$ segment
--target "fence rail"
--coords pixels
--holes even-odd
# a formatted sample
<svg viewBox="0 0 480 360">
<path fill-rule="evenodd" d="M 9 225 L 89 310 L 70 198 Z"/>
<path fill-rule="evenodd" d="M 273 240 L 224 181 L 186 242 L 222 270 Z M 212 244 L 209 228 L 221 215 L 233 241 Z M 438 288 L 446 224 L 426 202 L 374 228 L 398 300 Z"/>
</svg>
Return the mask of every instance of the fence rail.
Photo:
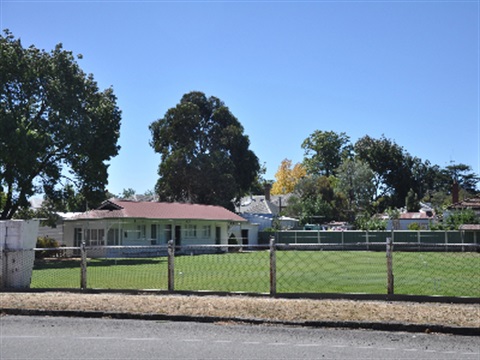
<svg viewBox="0 0 480 360">
<path fill-rule="evenodd" d="M 432 244 L 444 243 L 449 244 L 457 244 L 461 243 L 470 244 L 480 244 L 480 233 L 472 231 L 432 231 L 428 230 L 420 231 L 401 230 L 389 231 L 372 231 L 350 230 L 345 231 L 301 230 L 285 230 L 287 231 L 269 232 L 259 232 L 259 243 L 268 244 L 272 235 L 277 243 L 288 243 L 292 244 L 315 243 L 338 244 L 361 243 L 369 244 L 372 243 L 385 243 L 389 237 L 394 243 L 407 242 L 411 243 Z"/>
<path fill-rule="evenodd" d="M 171 241 L 168 246 L 139 246 L 71 247 L 25 250 L 36 254 L 30 285 L 34 289 L 94 289 L 186 291 L 241 292 L 271 294 L 347 294 L 394 294 L 480 298 L 480 245 L 461 243 L 436 243 L 386 242 L 373 244 L 357 243 L 329 244 L 325 243 L 296 244 L 277 243 L 273 239 L 269 245 L 246 246 L 232 245 L 196 245 L 175 247 Z M 19 253 L 11 250 L 3 250 L 6 259 Z"/>
</svg>

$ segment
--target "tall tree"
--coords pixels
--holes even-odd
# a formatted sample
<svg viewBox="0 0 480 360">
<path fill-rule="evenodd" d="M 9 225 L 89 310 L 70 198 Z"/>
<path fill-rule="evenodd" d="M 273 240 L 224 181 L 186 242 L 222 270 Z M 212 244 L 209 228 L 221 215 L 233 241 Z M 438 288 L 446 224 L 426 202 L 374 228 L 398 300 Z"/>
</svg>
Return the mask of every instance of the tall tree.
<svg viewBox="0 0 480 360">
<path fill-rule="evenodd" d="M 212 96 L 208 98 L 201 92 L 191 92 L 184 95 L 178 104 L 167 111 L 164 117 L 152 123 L 150 129 L 152 136 L 151 145 L 157 153 L 161 153 L 161 163 L 159 167 L 159 179 L 156 185 L 156 191 L 161 201 L 174 201 L 220 205 L 233 210 L 232 199 L 240 197 L 248 191 L 257 178 L 260 170 L 259 161 L 255 154 L 249 149 L 250 143 L 241 124 L 220 99 Z"/>
<path fill-rule="evenodd" d="M 306 176 L 296 184 L 294 193 L 295 195 L 290 197 L 288 201 L 288 206 L 286 210 L 287 215 L 299 218 L 302 224 L 309 222 L 320 223 L 325 223 L 334 220 L 347 220 L 344 210 L 346 207 L 346 200 L 343 195 L 334 191 L 335 178 L 323 176 Z"/>
<path fill-rule="evenodd" d="M 323 131 L 317 130 L 301 143 L 304 150 L 304 164 L 307 170 L 307 173 L 311 175 L 324 175 L 326 176 L 335 175 L 336 170 L 345 158 L 348 158 L 351 154 L 352 147 L 349 138 L 344 132 L 338 133 L 331 131 Z"/>
<path fill-rule="evenodd" d="M 345 194 L 348 204 L 348 209 L 350 214 L 353 215 L 358 212 L 362 212 L 371 213 L 373 209 L 371 205 L 375 197 L 374 173 L 367 164 L 359 160 L 346 159 L 340 166 L 337 171 L 337 181 L 336 185 L 339 191 Z"/>
<path fill-rule="evenodd" d="M 273 184 L 271 192 L 273 195 L 284 194 L 293 192 L 296 184 L 306 175 L 306 171 L 304 166 L 300 163 L 295 164 L 292 169 L 292 161 L 288 159 L 284 159 L 282 162 L 275 175 L 276 180 Z"/>
<path fill-rule="evenodd" d="M 406 153 L 402 147 L 398 145 L 393 141 L 382 136 L 380 139 L 374 139 L 368 136 L 364 136 L 355 143 L 354 148 L 356 157 L 362 161 L 368 164 L 375 174 L 375 181 L 377 188 L 377 201 L 382 197 L 383 209 L 381 211 L 388 207 L 399 207 L 404 206 L 406 197 L 411 187 L 411 182 L 412 176 L 411 169 L 410 156 Z"/>
<path fill-rule="evenodd" d="M 104 199 L 107 180 L 107 161 L 117 154 L 121 114 L 116 104 L 116 99 L 111 88 L 100 91 L 92 75 L 85 74 L 80 68 L 71 52 L 64 50 L 60 43 L 50 53 L 31 46 L 27 49 L 9 32 L 5 30 L 5 36 L 0 36 L 0 189 L 2 200 L 0 204 L 0 219 L 10 219 L 19 208 L 28 204 L 28 198 L 34 194 L 43 192 L 48 196 L 53 193 L 67 170 L 79 190 L 88 202 L 93 205 Z"/>
<path fill-rule="evenodd" d="M 449 179 L 449 183 L 445 184 L 450 190 L 452 181 L 456 181 L 461 189 L 463 189 L 472 195 L 477 194 L 478 190 L 477 186 L 480 180 L 479 176 L 472 172 L 472 168 L 465 164 L 460 163 L 458 164 L 454 164 L 447 166 L 444 170 L 445 178 Z"/>
</svg>

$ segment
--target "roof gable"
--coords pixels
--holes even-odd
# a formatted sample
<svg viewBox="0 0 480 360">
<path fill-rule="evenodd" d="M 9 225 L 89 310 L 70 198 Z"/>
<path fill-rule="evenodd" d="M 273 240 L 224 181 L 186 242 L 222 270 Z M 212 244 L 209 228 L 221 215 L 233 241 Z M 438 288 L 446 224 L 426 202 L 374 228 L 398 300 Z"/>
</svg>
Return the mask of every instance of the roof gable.
<svg viewBox="0 0 480 360">
<path fill-rule="evenodd" d="M 116 210 L 121 210 L 122 208 L 121 206 L 117 204 L 112 201 L 108 200 L 106 200 L 96 209 L 99 210 L 111 210 L 109 211 Z"/>
</svg>

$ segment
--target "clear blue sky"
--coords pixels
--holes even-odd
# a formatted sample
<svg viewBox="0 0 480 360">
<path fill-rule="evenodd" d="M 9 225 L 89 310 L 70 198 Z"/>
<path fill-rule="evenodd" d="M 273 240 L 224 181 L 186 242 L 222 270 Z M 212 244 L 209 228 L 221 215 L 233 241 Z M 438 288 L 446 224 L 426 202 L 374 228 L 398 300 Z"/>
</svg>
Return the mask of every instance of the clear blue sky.
<svg viewBox="0 0 480 360">
<path fill-rule="evenodd" d="M 476 1 L 83 1 L 28 1 L 0 0 L 1 29 L 9 28 L 26 45 L 50 50 L 60 41 L 65 48 L 83 56 L 79 63 L 86 73 L 92 73 L 102 89 L 112 85 L 122 111 L 121 148 L 119 155 L 111 161 L 108 190 L 118 195 L 124 188 L 134 188 L 139 194 L 154 187 L 160 158 L 149 145 L 150 137 L 149 124 L 163 116 L 167 109 L 176 105 L 184 93 L 195 90 L 221 98 L 242 124 L 251 142 L 251 148 L 267 168 L 267 178 L 272 180 L 284 157 L 299 163 L 303 158 L 302 141 L 316 130 L 345 132 L 353 142 L 366 134 L 378 139 L 383 134 L 405 148 L 410 154 L 444 167 L 452 162 L 469 164 L 477 174 L 480 166 L 479 64 L 480 2 Z"/>
</svg>

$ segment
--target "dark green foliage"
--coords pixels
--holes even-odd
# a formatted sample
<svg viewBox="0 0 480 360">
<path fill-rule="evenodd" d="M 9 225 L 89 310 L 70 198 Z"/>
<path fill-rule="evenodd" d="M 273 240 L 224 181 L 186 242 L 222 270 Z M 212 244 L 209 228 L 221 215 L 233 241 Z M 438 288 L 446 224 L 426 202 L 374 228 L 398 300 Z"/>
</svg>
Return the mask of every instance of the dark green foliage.
<svg viewBox="0 0 480 360">
<path fill-rule="evenodd" d="M 221 100 L 215 97 L 207 98 L 202 92 L 191 92 L 183 96 L 179 104 L 167 111 L 164 117 L 154 122 L 150 126 L 152 137 L 151 144 L 155 151 L 161 155 L 161 163 L 159 167 L 159 179 L 155 188 L 160 201 L 197 203 L 223 206 L 233 210 L 232 200 L 241 196 L 250 189 L 257 179 L 260 171 L 260 167 L 257 156 L 249 149 L 249 141 L 248 136 L 244 135 L 242 126 Z"/>
<path fill-rule="evenodd" d="M 372 216 L 367 215 L 369 214 L 360 214 L 355 220 L 355 225 L 356 229 L 361 230 L 366 230 L 370 231 L 377 230 L 386 230 L 386 221 L 382 219 Z"/>
<path fill-rule="evenodd" d="M 59 244 L 55 239 L 47 237 L 39 237 L 36 244 L 36 248 L 46 248 L 44 249 L 53 248 L 58 248 Z M 48 257 L 54 257 L 58 255 L 59 251 L 60 250 L 45 250 L 41 251 L 35 251 L 35 258 L 40 259 L 42 259 Z"/>
<path fill-rule="evenodd" d="M 419 200 L 417 194 L 412 190 L 414 189 L 410 189 L 407 195 L 406 200 L 406 207 L 408 212 L 417 212 L 420 208 Z"/>
<path fill-rule="evenodd" d="M 302 226 L 307 223 L 323 224 L 335 220 L 346 220 L 346 215 L 344 211 L 347 207 L 347 202 L 341 193 L 336 193 L 332 184 L 334 177 L 318 176 L 310 176 L 300 180 L 295 187 L 295 195 L 289 198 L 288 202 L 288 206 L 285 211 L 286 215 L 298 218 Z"/>
<path fill-rule="evenodd" d="M 71 52 L 63 50 L 61 43 L 50 52 L 33 47 L 24 48 L 19 40 L 6 30 L 5 36 L 0 36 L 0 192 L 0 219 L 10 219 L 21 206 L 28 206 L 28 198 L 35 194 L 43 192 L 50 198 L 54 198 L 59 183 L 68 171 L 76 186 L 93 207 L 104 199 L 107 180 L 107 161 L 118 153 L 119 148 L 117 144 L 121 118 L 112 89 L 100 91 L 92 75 L 85 74 L 80 68 Z"/>
<path fill-rule="evenodd" d="M 461 224 L 479 224 L 480 220 L 479 216 L 471 209 L 465 209 L 463 210 L 457 210 L 453 212 L 444 218 L 443 225 L 444 229 L 451 230 L 457 230 Z"/>
<path fill-rule="evenodd" d="M 344 159 L 351 157 L 352 146 L 349 142 L 349 137 L 343 132 L 339 134 L 332 131 L 323 131 L 317 130 L 302 142 L 302 147 L 305 151 L 305 155 L 303 163 L 307 170 L 307 174 L 316 176 L 323 175 L 327 176 L 335 175 L 337 169 Z"/>
<path fill-rule="evenodd" d="M 410 188 L 412 176 L 409 163 L 410 157 L 404 150 L 404 149 L 391 140 L 384 137 L 380 139 L 374 139 L 368 136 L 365 136 L 356 142 L 354 147 L 356 155 L 360 160 L 368 164 L 376 175 L 377 191 L 377 197 L 383 197 L 389 200 L 383 204 L 387 207 L 400 207 L 405 205 L 405 199 Z M 378 209 L 381 211 L 385 209 Z"/>
</svg>

